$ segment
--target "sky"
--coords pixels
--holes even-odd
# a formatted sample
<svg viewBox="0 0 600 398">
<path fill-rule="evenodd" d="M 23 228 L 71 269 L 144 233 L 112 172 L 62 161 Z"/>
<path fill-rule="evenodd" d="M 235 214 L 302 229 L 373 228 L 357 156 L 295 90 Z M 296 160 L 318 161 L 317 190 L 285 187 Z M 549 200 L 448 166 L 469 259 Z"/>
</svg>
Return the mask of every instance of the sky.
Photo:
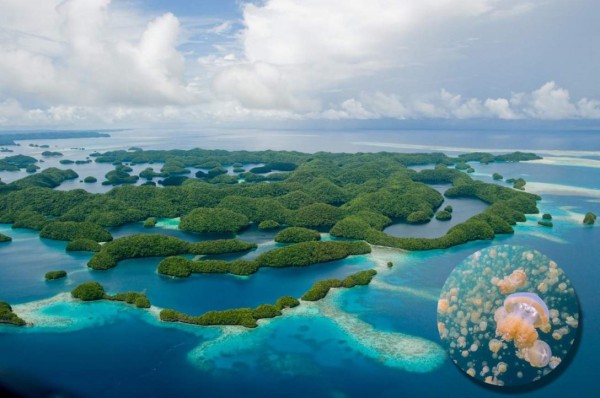
<svg viewBox="0 0 600 398">
<path fill-rule="evenodd" d="M 366 121 L 391 120 L 537 120 L 600 120 L 600 23 L 600 2 L 593 0 L 265 0 L 258 1 L 230 0 L 0 0 L 0 128 L 33 127 L 114 127 L 213 123 L 296 122 Z"/>
</svg>

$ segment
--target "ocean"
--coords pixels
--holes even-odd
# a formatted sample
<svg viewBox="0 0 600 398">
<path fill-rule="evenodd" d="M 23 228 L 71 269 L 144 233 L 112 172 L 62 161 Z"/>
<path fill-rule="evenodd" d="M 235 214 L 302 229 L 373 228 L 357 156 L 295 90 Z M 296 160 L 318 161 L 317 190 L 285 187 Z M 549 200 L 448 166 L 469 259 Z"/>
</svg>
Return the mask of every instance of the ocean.
<svg viewBox="0 0 600 398">
<path fill-rule="evenodd" d="M 110 138 L 21 141 L 15 152 L 39 157 L 43 149 L 28 144 L 50 144 L 50 150 L 63 152 L 63 159 L 84 160 L 91 152 L 140 147 L 147 149 L 187 148 L 356 152 L 399 151 L 460 153 L 483 150 L 496 153 L 516 150 L 533 151 L 543 156 L 544 160 L 514 164 L 474 164 L 473 178 L 492 183 L 492 173 L 527 180 L 526 191 L 538 193 L 544 198 L 538 205 L 541 212 L 553 214 L 554 228 L 537 226 L 538 214 L 517 226 L 514 235 L 470 243 L 448 249 L 423 252 L 379 250 L 369 255 L 298 269 L 262 269 L 256 274 L 245 278 L 228 275 L 195 275 L 184 280 L 173 280 L 156 275 L 157 259 L 126 260 L 110 271 L 91 271 L 85 266 L 90 254 L 66 254 L 65 243 L 38 238 L 37 233 L 0 224 L 0 232 L 13 237 L 12 243 L 0 245 L 0 300 L 8 301 L 26 319 L 34 319 L 36 326 L 24 328 L 0 326 L 0 371 L 33 382 L 52 385 L 81 397 L 244 396 L 277 397 L 360 397 L 369 396 L 478 397 L 510 395 L 533 397 L 593 396 L 597 393 L 596 372 L 600 367 L 600 296 L 598 292 L 600 246 L 599 226 L 582 226 L 583 215 L 589 211 L 600 214 L 600 132 L 594 131 L 367 131 L 331 131 L 185 130 L 144 129 L 112 132 Z M 437 329 L 437 301 L 445 281 L 454 268 L 477 250 L 505 244 L 530 247 L 558 263 L 570 280 L 576 292 L 581 312 L 577 338 L 560 367 L 538 382 L 516 388 L 500 388 L 476 382 L 454 365 L 446 354 Z M 317 304 L 303 305 L 252 330 L 167 324 L 158 321 L 155 313 L 112 302 L 76 303 L 65 294 L 83 281 L 97 280 L 111 293 L 127 290 L 144 291 L 154 305 L 196 314 L 206 311 L 270 303 L 283 294 L 298 297 L 317 280 L 343 277 L 356 271 L 376 267 L 379 272 L 370 286 L 338 290 Z M 434 221 L 423 226 L 394 225 L 386 232 L 408 236 L 442 236 L 451 225 Z M 73 168 L 82 178 L 92 174 L 101 181 L 112 165 L 60 165 L 56 158 L 46 159 L 43 167 Z M 238 235 L 240 239 L 258 242 L 262 251 L 274 247 L 272 235 L 252 228 Z M 481 211 L 481 202 L 453 201 L 459 217 L 467 217 Z M 162 220 L 153 233 L 165 233 L 196 241 L 198 237 L 174 229 L 172 220 Z M 103 193 L 111 187 L 77 181 L 63 183 L 58 189 L 81 188 Z M 111 230 L 116 237 L 145 231 L 140 222 Z M 64 268 L 69 274 L 66 280 L 44 282 L 45 271 Z M 0 172 L 1 181 L 8 182 L 24 177 L 25 172 Z M 384 264 L 390 259 L 395 265 L 389 270 Z"/>
</svg>

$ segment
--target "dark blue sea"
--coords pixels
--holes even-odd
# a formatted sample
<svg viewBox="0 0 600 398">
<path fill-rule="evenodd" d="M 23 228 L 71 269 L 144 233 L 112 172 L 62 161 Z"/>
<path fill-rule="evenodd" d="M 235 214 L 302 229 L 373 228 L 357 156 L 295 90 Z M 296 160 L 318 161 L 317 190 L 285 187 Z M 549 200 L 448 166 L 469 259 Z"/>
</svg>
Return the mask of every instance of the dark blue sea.
<svg viewBox="0 0 600 398">
<path fill-rule="evenodd" d="M 515 227 L 515 234 L 463 245 L 446 250 L 409 253 L 389 250 L 305 268 L 263 269 L 248 278 L 225 275 L 197 275 L 181 281 L 164 278 L 155 273 L 159 259 L 127 260 L 110 271 L 92 271 L 85 267 L 90 255 L 65 253 L 65 243 L 41 239 L 34 232 L 0 224 L 0 232 L 13 238 L 11 243 L 0 245 L 0 299 L 12 304 L 16 312 L 37 326 L 22 328 L 0 325 L 0 374 L 24 385 L 51 385 L 80 397 L 248 396 L 275 397 L 402 397 L 481 397 L 510 395 L 534 397 L 596 396 L 600 356 L 600 225 L 584 226 L 581 222 L 586 211 L 600 214 L 600 131 L 482 131 L 351 131 L 347 132 L 220 130 L 199 131 L 136 130 L 111 133 L 112 138 L 23 141 L 13 151 L 39 157 L 43 150 L 28 144 L 46 144 L 73 160 L 83 160 L 92 152 L 140 146 L 145 149 L 202 147 L 223 149 L 370 152 L 382 151 L 463 153 L 478 150 L 493 152 L 525 150 L 542 154 L 544 161 L 510 164 L 474 165 L 473 177 L 491 183 L 494 171 L 508 178 L 524 177 L 527 191 L 541 194 L 540 211 L 553 214 L 554 228 L 537 226 L 538 214 Z M 448 359 L 438 336 L 436 313 L 438 295 L 452 269 L 479 249 L 504 244 L 527 246 L 557 262 L 570 280 L 578 296 L 581 313 L 576 341 L 562 364 L 539 382 L 515 389 L 494 387 L 474 382 Z M 145 292 L 154 306 L 198 314 L 208 311 L 270 303 L 283 294 L 298 297 L 317 280 L 340 277 L 377 266 L 379 273 L 371 285 L 337 291 L 316 305 L 304 305 L 253 330 L 166 324 L 157 320 L 156 310 L 147 311 L 112 302 L 76 303 L 65 294 L 82 282 L 92 280 L 102 283 L 109 293 L 132 290 Z M 388 228 L 388 233 L 405 236 L 442 236 L 453 224 L 434 221 L 425 225 L 413 226 L 398 224 Z M 456 222 L 482 210 L 482 202 L 455 199 Z M 274 247 L 271 234 L 249 228 L 238 237 L 259 243 L 261 251 Z M 112 166 L 94 164 L 68 165 L 84 177 L 93 174 L 101 179 Z M 152 233 L 166 233 L 193 240 L 201 238 L 178 231 L 174 220 L 162 220 Z M 83 188 L 102 193 L 110 187 L 83 184 L 77 180 L 64 184 L 57 189 Z M 44 282 L 44 272 L 63 268 L 70 274 L 66 280 Z M 146 231 L 140 223 L 112 230 L 115 237 Z M 0 172 L 1 181 L 9 182 L 24 176 L 23 172 Z M 59 165 L 57 159 L 47 159 L 43 167 Z M 393 268 L 382 267 L 389 259 L 395 263 Z"/>
</svg>

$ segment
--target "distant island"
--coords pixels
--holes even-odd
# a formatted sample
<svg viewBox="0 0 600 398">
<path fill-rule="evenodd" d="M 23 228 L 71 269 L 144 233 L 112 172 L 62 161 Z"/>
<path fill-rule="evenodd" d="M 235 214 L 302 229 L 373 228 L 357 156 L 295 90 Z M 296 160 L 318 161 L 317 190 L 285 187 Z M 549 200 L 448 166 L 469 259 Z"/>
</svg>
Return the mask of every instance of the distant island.
<svg viewBox="0 0 600 398">
<path fill-rule="evenodd" d="M 48 132 L 24 132 L 0 133 L 0 145 L 8 146 L 13 145 L 17 145 L 15 141 L 24 140 L 58 139 L 92 138 L 106 137 L 110 137 L 110 134 L 93 131 L 50 131 Z M 48 146 L 39 146 L 43 148 Z"/>
</svg>

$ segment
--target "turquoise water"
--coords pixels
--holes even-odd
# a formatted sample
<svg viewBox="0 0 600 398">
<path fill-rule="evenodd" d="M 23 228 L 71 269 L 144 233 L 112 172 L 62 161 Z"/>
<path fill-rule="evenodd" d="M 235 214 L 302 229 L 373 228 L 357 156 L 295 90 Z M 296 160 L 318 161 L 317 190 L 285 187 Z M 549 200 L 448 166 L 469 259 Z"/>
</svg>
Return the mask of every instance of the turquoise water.
<svg viewBox="0 0 600 398">
<path fill-rule="evenodd" d="M 600 297 L 597 292 L 600 232 L 598 226 L 586 227 L 579 223 L 587 210 L 600 214 L 600 201 L 594 190 L 600 189 L 600 168 L 523 163 L 511 164 L 474 165 L 476 178 L 489 181 L 494 171 L 508 178 L 522 176 L 530 183 L 554 184 L 539 204 L 540 210 L 554 215 L 553 229 L 537 226 L 538 215 L 516 227 L 516 235 L 500 237 L 491 242 L 475 242 L 446 250 L 417 253 L 385 252 L 378 257 L 362 256 L 306 268 L 266 269 L 246 278 L 223 275 L 196 275 L 184 280 L 173 280 L 156 275 L 157 259 L 130 260 L 107 272 L 89 271 L 85 265 L 90 255 L 64 253 L 64 243 L 39 239 L 33 231 L 11 229 L 9 225 L 0 225 L 0 232 L 13 237 L 14 242 L 0 246 L 0 297 L 34 317 L 39 326 L 21 329 L 0 325 L 0 368 L 91 397 L 121 396 L 144 397 L 179 396 L 232 396 L 347 397 L 450 396 L 473 397 L 505 395 L 504 392 L 473 382 L 444 356 L 436 326 L 437 296 L 452 269 L 475 251 L 497 244 L 514 244 L 531 247 L 556 261 L 568 276 L 577 292 L 582 314 L 579 342 L 569 360 L 532 389 L 510 390 L 512 394 L 535 397 L 592 396 L 596 391 L 595 374 L 600 365 Z M 347 275 L 360 269 L 370 268 L 381 259 L 395 262 L 391 270 L 384 266 L 370 286 L 341 291 L 322 301 L 323 306 L 290 312 L 253 330 L 161 324 L 153 313 L 116 303 L 77 303 L 61 300 L 34 309 L 27 303 L 51 298 L 87 280 L 99 280 L 111 292 L 130 290 L 145 291 L 155 306 L 174 308 L 191 313 L 271 302 L 284 293 L 298 297 L 316 280 Z M 600 148 L 580 135 L 556 135 L 546 142 L 539 135 L 520 142 L 514 134 L 504 138 L 485 138 L 481 144 L 499 148 L 515 147 L 557 149 Z M 346 133 L 337 149 L 378 150 L 382 147 L 351 144 L 359 141 L 404 142 L 423 145 L 432 141 L 412 132 L 404 136 Z M 249 141 L 247 150 L 263 146 L 291 149 L 327 148 L 334 140 L 329 132 L 323 138 L 279 137 L 268 144 Z M 422 343 L 431 348 L 425 362 L 406 354 L 398 364 L 390 360 L 391 349 L 380 343 L 395 342 L 409 349 Z M 207 238 L 170 229 L 149 231 L 137 224 L 112 231 L 117 237 L 140 232 L 167 232 L 187 240 L 199 240 Z M 260 243 L 259 251 L 273 247 L 272 235 L 251 228 L 238 237 Z M 109 140 L 86 142 L 86 148 L 97 147 L 102 150 L 133 145 L 124 136 Z M 206 147 L 234 148 L 242 143 L 209 135 L 199 139 Z M 44 282 L 45 271 L 64 268 L 70 274 L 66 280 Z M 473 143 L 472 137 L 461 131 L 453 143 Z M 419 227 L 429 234 L 440 233 L 433 222 Z M 148 147 L 159 146 L 160 141 L 149 134 Z M 76 148 L 76 139 L 55 144 Z M 574 195 L 563 186 L 585 188 Z M 168 145 L 178 146 L 186 137 L 169 141 Z M 200 146 L 197 140 L 181 147 Z M 439 145 L 451 145 L 440 137 Z M 239 256 L 253 257 L 256 252 Z"/>
</svg>

